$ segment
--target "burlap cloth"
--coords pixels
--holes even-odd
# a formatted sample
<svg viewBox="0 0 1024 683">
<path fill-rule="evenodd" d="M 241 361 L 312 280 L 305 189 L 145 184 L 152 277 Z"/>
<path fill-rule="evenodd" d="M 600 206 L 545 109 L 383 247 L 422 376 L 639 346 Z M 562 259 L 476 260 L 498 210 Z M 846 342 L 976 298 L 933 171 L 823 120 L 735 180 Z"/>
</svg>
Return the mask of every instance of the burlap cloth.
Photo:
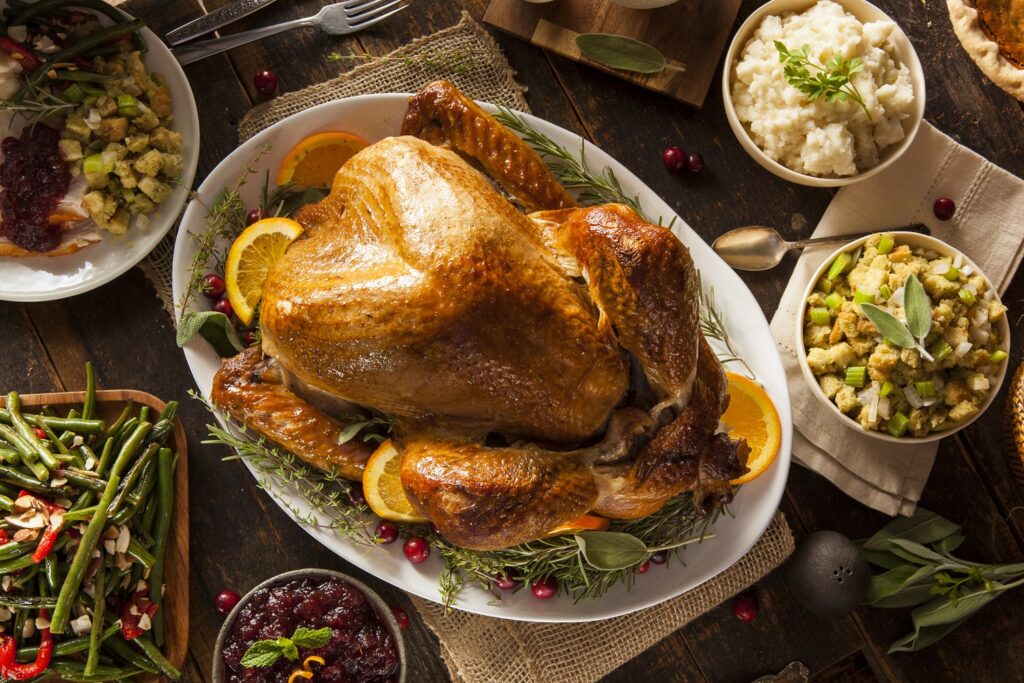
<svg viewBox="0 0 1024 683">
<path fill-rule="evenodd" d="M 453 678 L 475 683 L 563 683 L 593 681 L 620 666 L 687 623 L 759 580 L 791 555 L 795 541 L 783 515 L 779 512 L 753 549 L 729 569 L 695 589 L 655 607 L 616 619 L 578 624 L 542 624 L 517 622 L 455 611 L 446 615 L 439 604 L 414 598 L 414 604 L 425 624 L 437 635 L 444 660 Z M 359 94 L 414 91 L 431 80 L 447 78 L 472 97 L 525 111 L 530 111 L 511 68 L 491 37 L 466 13 L 457 25 L 417 40 L 379 60 L 358 67 L 330 81 L 278 97 L 253 109 L 240 123 L 239 134 L 241 141 L 290 115 L 328 101 Z M 170 311 L 170 261 L 174 239 L 161 244 L 142 266 Z M 474 55 L 468 66 L 454 71 L 442 65 L 432 65 L 434 55 Z"/>
</svg>

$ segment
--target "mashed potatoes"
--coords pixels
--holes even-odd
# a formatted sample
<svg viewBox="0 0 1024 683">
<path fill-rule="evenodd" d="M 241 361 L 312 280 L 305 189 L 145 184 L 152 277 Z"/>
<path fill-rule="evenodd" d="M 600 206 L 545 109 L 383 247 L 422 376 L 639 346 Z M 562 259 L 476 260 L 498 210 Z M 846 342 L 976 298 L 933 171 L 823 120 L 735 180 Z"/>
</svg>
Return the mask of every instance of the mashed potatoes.
<svg viewBox="0 0 1024 683">
<path fill-rule="evenodd" d="M 909 69 L 898 61 L 890 37 L 896 25 L 886 20 L 863 24 L 834 1 L 822 0 L 802 13 L 766 17 L 744 49 L 735 67 L 732 100 L 736 113 L 756 144 L 771 158 L 797 172 L 822 177 L 851 176 L 878 165 L 882 151 L 906 137 L 902 123 L 912 115 L 914 95 Z M 827 102 L 823 97 L 809 103 L 806 95 L 788 82 L 775 45 L 777 39 L 791 50 L 809 46 L 808 54 L 818 64 L 826 64 L 836 53 L 848 60 L 858 56 L 865 67 L 851 78 L 868 111 L 852 100 Z"/>
</svg>

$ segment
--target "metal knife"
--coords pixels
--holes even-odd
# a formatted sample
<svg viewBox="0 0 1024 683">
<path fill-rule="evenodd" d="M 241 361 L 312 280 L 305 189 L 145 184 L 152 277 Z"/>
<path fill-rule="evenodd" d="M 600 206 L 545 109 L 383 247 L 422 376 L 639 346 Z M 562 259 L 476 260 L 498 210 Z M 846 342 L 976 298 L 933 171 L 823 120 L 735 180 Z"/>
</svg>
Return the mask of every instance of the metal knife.
<svg viewBox="0 0 1024 683">
<path fill-rule="evenodd" d="M 275 2 L 275 0 L 235 0 L 235 1 L 170 31 L 165 36 L 166 43 L 170 46 L 178 45 L 215 30 L 251 14 Z"/>
</svg>

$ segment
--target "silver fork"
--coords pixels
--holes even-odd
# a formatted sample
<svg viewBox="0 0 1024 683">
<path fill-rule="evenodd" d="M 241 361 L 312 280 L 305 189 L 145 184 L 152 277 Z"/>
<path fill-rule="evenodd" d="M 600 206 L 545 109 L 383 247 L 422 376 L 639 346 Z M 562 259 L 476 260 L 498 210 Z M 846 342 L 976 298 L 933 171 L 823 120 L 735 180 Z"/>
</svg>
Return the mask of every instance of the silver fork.
<svg viewBox="0 0 1024 683">
<path fill-rule="evenodd" d="M 403 0 L 346 0 L 324 7 L 314 16 L 186 45 L 175 48 L 171 51 L 182 66 L 256 40 L 295 28 L 306 27 L 317 27 L 330 35 L 341 35 L 350 34 L 369 27 L 392 16 L 408 7 Z"/>
</svg>

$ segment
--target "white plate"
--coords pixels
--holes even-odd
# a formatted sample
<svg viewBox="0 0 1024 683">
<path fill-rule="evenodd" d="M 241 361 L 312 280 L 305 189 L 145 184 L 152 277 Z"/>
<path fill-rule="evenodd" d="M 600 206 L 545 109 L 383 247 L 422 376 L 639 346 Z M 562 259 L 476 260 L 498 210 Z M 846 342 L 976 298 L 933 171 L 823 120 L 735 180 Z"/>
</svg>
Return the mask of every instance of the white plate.
<svg viewBox="0 0 1024 683">
<path fill-rule="evenodd" d="M 552 600 L 537 600 L 525 589 L 496 602 L 488 592 L 467 583 L 455 607 L 475 613 L 526 621 L 569 622 L 610 618 L 660 603 L 704 582 L 728 568 L 749 550 L 771 521 L 782 495 L 790 465 L 791 429 L 790 405 L 783 368 L 759 305 L 741 280 L 683 220 L 676 220 L 674 231 L 690 249 L 706 286 L 713 287 L 735 344 L 775 402 L 784 428 L 780 454 L 770 471 L 742 488 L 730 508 L 735 516 L 722 518 L 712 527 L 715 537 L 683 551 L 686 566 L 674 561 L 667 568 L 656 566 L 639 578 L 631 591 L 619 584 L 604 597 L 575 604 L 565 595 Z M 248 209 L 255 206 L 265 169 L 274 173 L 286 153 L 304 136 L 327 130 L 348 130 L 372 141 L 398 133 L 407 105 L 407 95 L 391 94 L 354 97 L 313 107 L 265 130 L 231 153 L 207 178 L 198 191 L 200 200 L 208 205 L 224 187 L 234 187 L 243 170 L 265 144 L 272 143 L 272 149 L 255 165 L 255 173 L 241 191 Z M 342 558 L 406 591 L 439 602 L 438 576 L 443 564 L 435 555 L 422 565 L 412 565 L 404 557 L 399 543 L 366 549 L 320 529 L 302 525 L 307 532 Z M 648 215 L 670 218 L 676 214 L 632 173 L 601 150 L 587 143 L 585 152 L 588 163 L 596 167 L 610 166 L 628 196 L 637 195 Z M 206 209 L 194 200 L 185 212 L 176 243 L 173 267 L 174 301 L 179 301 L 188 279 L 188 268 L 195 249 L 188 232 L 201 229 Z M 220 360 L 204 340 L 197 338 L 184 349 L 188 364 L 201 391 L 208 396 Z M 579 136 L 542 120 L 523 114 L 535 127 L 571 151 L 580 149 Z M 284 499 L 291 508 L 307 512 L 303 500 L 285 487 L 271 486 L 272 497 Z"/>
<path fill-rule="evenodd" d="M 139 262 L 154 248 L 173 226 L 186 201 L 195 176 L 199 153 L 199 125 L 195 101 L 187 78 L 165 44 L 149 28 L 140 31 L 148 47 L 145 62 L 149 70 L 163 76 L 173 95 L 173 130 L 183 134 L 182 152 L 184 163 L 182 182 L 174 191 L 170 198 L 159 206 L 145 230 L 133 226 L 126 235 L 118 237 L 105 233 L 101 241 L 66 256 L 17 258 L 0 256 L 0 300 L 30 302 L 66 298 L 94 289 L 121 275 Z M 0 9 L 7 5 L 0 0 Z"/>
</svg>

